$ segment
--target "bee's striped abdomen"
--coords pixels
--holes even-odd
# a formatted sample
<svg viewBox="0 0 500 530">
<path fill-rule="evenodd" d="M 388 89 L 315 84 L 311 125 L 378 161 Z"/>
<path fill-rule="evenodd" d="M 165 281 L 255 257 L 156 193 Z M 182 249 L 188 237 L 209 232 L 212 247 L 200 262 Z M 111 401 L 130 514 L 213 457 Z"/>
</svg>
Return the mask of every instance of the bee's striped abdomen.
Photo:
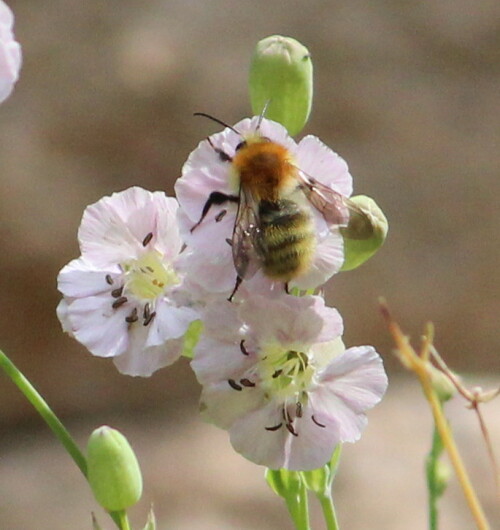
<svg viewBox="0 0 500 530">
<path fill-rule="evenodd" d="M 294 202 L 290 200 L 280 200 L 276 201 L 260 201 L 259 208 L 260 231 L 255 245 L 262 260 L 263 272 L 272 279 L 286 282 L 306 271 L 311 265 L 315 249 L 315 235 L 314 228 L 310 214 L 301 208 Z"/>
</svg>

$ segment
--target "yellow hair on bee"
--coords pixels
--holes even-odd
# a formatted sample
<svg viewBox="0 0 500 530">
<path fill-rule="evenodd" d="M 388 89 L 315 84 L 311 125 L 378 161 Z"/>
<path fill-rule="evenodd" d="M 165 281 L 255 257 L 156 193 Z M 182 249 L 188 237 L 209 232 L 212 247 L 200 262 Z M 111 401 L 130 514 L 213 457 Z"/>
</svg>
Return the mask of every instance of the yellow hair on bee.
<svg viewBox="0 0 500 530">
<path fill-rule="evenodd" d="M 283 146 L 260 136 L 246 138 L 242 146 L 235 154 L 232 161 L 233 170 L 239 179 L 240 186 L 249 192 L 256 201 L 264 200 L 275 201 L 284 196 L 288 195 L 297 186 L 296 170 L 291 153 Z"/>
</svg>

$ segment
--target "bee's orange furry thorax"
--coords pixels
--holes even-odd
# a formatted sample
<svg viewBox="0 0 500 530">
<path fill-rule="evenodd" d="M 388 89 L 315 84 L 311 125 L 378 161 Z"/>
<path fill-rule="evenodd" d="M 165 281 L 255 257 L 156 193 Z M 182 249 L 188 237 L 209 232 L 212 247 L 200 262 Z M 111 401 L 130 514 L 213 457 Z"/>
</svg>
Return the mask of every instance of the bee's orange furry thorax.
<svg viewBox="0 0 500 530">
<path fill-rule="evenodd" d="M 283 189 L 288 187 L 291 181 L 295 179 L 295 166 L 292 165 L 289 151 L 281 145 L 274 142 L 263 140 L 250 142 L 239 150 L 234 157 L 232 163 L 239 177 L 241 187 L 251 193 L 256 200 L 264 200 L 275 201 L 279 199 Z"/>
</svg>

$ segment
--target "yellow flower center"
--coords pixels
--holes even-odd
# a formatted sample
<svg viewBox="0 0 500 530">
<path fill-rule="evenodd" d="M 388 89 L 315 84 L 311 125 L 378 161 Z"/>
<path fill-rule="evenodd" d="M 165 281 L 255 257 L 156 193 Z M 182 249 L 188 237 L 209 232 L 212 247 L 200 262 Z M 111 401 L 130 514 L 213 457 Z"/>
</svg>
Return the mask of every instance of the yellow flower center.
<svg viewBox="0 0 500 530">
<path fill-rule="evenodd" d="M 262 384 L 265 389 L 268 396 L 281 401 L 285 402 L 290 398 L 297 398 L 305 394 L 311 383 L 315 372 L 314 367 L 310 364 L 309 359 L 306 353 L 299 351 L 292 350 L 284 351 L 280 344 L 268 345 L 262 353 L 262 358 L 259 364 L 259 371 L 261 378 Z"/>
<path fill-rule="evenodd" d="M 167 290 L 167 289 L 180 283 L 179 279 L 172 267 L 162 262 L 160 253 L 154 250 L 145 254 L 138 259 L 129 261 L 122 264 L 125 275 L 125 290 L 139 299 L 152 300 Z"/>
</svg>

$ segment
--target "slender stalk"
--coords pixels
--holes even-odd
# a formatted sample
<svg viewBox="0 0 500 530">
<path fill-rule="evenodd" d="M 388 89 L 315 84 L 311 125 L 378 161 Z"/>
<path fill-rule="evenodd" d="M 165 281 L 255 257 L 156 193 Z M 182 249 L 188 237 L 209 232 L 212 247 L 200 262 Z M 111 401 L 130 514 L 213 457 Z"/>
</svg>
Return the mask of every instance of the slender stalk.
<svg viewBox="0 0 500 530">
<path fill-rule="evenodd" d="M 382 303 L 381 307 L 382 313 L 388 324 L 389 329 L 397 346 L 399 359 L 406 367 L 415 373 L 420 381 L 424 394 L 430 405 L 437 431 L 448 454 L 449 458 L 462 489 L 470 510 L 479 530 L 489 530 L 490 527 L 472 485 L 454 440 L 453 435 L 446 419 L 443 414 L 441 404 L 432 385 L 427 367 L 428 363 L 426 356 L 420 357 L 411 346 L 407 338 L 402 332 L 398 325 L 392 318 L 386 305 Z"/>
<path fill-rule="evenodd" d="M 439 456 L 441 455 L 443 448 L 443 444 L 435 427 L 434 429 L 432 446 L 427 459 L 426 471 L 427 471 L 428 498 L 429 518 L 429 530 L 438 530 L 438 508 L 437 503 L 440 496 L 439 486 L 437 484 L 437 478 L 436 474 L 437 470 Z"/>
<path fill-rule="evenodd" d="M 13 382 L 32 405 L 49 427 L 64 447 L 85 477 L 87 479 L 87 465 L 86 460 L 76 443 L 62 423 L 54 413 L 43 398 L 30 382 L 7 356 L 1 349 L 0 352 L 0 367 Z M 126 530 L 130 527 L 122 527 L 121 517 L 122 512 L 111 512 L 109 514 L 117 526 L 121 530 Z"/>
<path fill-rule="evenodd" d="M 126 514 L 125 510 L 118 512 L 116 512 L 118 516 L 119 522 L 119 526 L 120 530 L 129 530 L 131 529 L 127 514 Z"/>
<path fill-rule="evenodd" d="M 87 467 L 85 458 L 75 442 L 67 430 L 50 408 L 43 398 L 28 380 L 0 349 L 0 366 L 23 394 L 34 407 L 44 420 L 65 448 L 85 477 L 87 476 Z"/>
<path fill-rule="evenodd" d="M 339 530 L 339 526 L 332 498 L 329 494 L 324 496 L 318 496 L 320 503 L 322 508 L 327 530 Z"/>
<path fill-rule="evenodd" d="M 285 499 L 287 507 L 297 530 L 310 530 L 307 492 L 306 488 L 302 486 L 298 494 L 294 495 L 286 496 Z"/>
</svg>

